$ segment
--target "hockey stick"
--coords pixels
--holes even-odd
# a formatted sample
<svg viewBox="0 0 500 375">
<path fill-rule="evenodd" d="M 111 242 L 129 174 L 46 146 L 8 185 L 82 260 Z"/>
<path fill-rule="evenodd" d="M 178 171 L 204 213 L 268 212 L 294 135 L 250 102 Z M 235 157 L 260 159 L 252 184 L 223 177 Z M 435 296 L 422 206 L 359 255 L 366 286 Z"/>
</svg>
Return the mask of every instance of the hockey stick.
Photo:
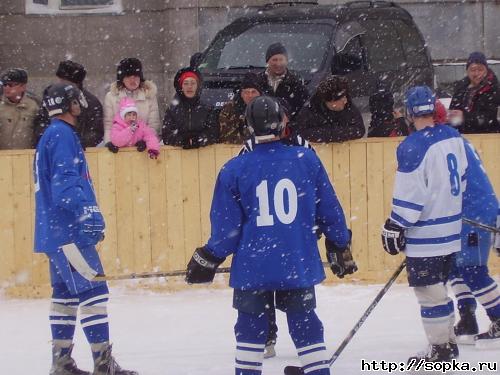
<svg viewBox="0 0 500 375">
<path fill-rule="evenodd" d="M 330 368 L 332 365 L 352 339 L 353 337 L 366 320 L 382 298 L 387 292 L 392 285 L 405 267 L 406 265 L 406 260 L 404 260 L 396 270 L 393 274 L 389 280 L 382 289 L 377 295 L 373 301 L 352 329 L 332 356 L 329 361 Z M 296 366 L 286 366 L 284 370 L 284 375 L 304 375 L 304 373 L 300 367 Z"/>
<path fill-rule="evenodd" d="M 146 278 L 169 277 L 181 276 L 185 276 L 187 272 L 186 270 L 177 270 L 175 271 L 165 272 L 159 271 L 161 272 L 153 272 L 135 273 L 120 275 L 113 275 L 109 276 L 101 275 L 96 276 L 92 281 L 101 281 L 120 280 L 124 280 Z M 226 273 L 230 272 L 230 266 L 225 268 L 220 268 L 216 270 L 216 273 Z"/>
<path fill-rule="evenodd" d="M 484 224 L 465 218 L 462 218 L 462 221 L 470 225 L 483 229 L 487 230 L 496 234 L 500 234 L 500 229 Z"/>
<path fill-rule="evenodd" d="M 122 280 L 126 280 L 146 278 L 168 277 L 185 276 L 188 270 L 175 270 L 177 271 L 163 272 L 165 271 L 153 272 L 135 273 L 119 275 L 112 275 L 108 276 L 104 275 L 98 275 L 93 278 L 92 281 L 99 281 Z M 218 268 L 215 273 L 229 273 L 231 269 L 229 266 L 224 268 Z M 330 266 L 328 262 L 323 262 L 324 267 Z"/>
</svg>

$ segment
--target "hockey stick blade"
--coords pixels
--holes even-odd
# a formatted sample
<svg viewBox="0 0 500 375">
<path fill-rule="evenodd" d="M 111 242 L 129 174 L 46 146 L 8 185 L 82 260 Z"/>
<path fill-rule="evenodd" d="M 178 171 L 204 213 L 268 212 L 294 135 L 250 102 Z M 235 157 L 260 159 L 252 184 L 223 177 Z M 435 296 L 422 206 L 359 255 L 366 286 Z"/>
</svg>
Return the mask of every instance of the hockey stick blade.
<svg viewBox="0 0 500 375">
<path fill-rule="evenodd" d="M 500 229 L 481 223 L 465 218 L 462 218 L 463 222 L 476 227 L 487 230 L 496 234 L 500 234 Z"/>
<path fill-rule="evenodd" d="M 332 356 L 329 361 L 330 368 L 337 359 L 356 333 L 366 320 L 371 313 L 375 308 L 406 266 L 406 260 L 404 260 L 399 266 L 388 281 L 380 291 L 361 317 L 337 349 Z M 296 366 L 286 366 L 284 370 L 284 375 L 303 375 L 304 373 L 300 367 Z"/>
</svg>

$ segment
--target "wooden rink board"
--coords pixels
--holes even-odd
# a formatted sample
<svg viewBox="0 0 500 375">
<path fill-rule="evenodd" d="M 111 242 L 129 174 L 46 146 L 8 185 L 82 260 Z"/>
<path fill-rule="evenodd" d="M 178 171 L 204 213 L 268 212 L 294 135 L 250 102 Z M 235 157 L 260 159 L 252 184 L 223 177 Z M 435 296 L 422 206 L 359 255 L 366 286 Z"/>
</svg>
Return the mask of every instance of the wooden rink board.
<svg viewBox="0 0 500 375">
<path fill-rule="evenodd" d="M 158 160 L 150 160 L 146 153 L 139 153 L 134 148 L 124 149 L 114 155 L 104 148 L 90 148 L 86 153 L 99 204 L 106 221 L 106 239 L 97 246 L 107 274 L 111 275 L 157 271 L 184 270 L 195 248 L 204 244 L 210 233 L 209 213 L 215 181 L 219 170 L 225 162 L 238 153 L 240 147 L 231 145 L 215 145 L 200 149 L 186 150 L 163 146 Z M 401 261 L 401 256 L 391 257 L 383 251 L 380 239 L 381 226 L 390 211 L 394 178 L 396 168 L 395 151 L 402 138 L 375 138 L 352 141 L 340 144 L 319 144 L 314 146 L 326 169 L 344 209 L 348 225 L 353 231 L 353 254 L 360 270 L 356 274 L 345 278 L 342 282 L 361 282 L 384 283 Z M 33 254 L 34 200 L 32 165 L 34 150 L 16 150 L 12 151 L 0 151 L 0 255 L 0 286 L 8 295 L 27 296 L 45 296 L 48 290 L 49 278 L 47 259 L 44 254 Z M 467 136 L 478 150 L 496 192 L 500 193 L 500 134 Z M 500 259 L 492 253 L 489 266 L 493 274 L 500 275 Z M 320 240 L 320 251 L 324 257 L 324 244 Z M 336 281 L 328 270 L 328 281 Z"/>
</svg>

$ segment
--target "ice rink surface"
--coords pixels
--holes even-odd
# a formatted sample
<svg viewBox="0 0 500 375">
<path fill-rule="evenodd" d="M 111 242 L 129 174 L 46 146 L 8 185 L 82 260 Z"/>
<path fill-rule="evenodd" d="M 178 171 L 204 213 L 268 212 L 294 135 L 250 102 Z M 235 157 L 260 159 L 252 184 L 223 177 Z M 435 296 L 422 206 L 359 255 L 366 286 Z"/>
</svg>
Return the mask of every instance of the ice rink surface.
<svg viewBox="0 0 500 375">
<path fill-rule="evenodd" d="M 114 354 L 122 367 L 136 370 L 142 375 L 234 375 L 233 365 L 235 340 L 232 332 L 237 312 L 231 308 L 232 291 L 228 289 L 199 289 L 168 293 L 156 293 L 115 286 L 111 291 L 109 310 Z M 347 375 L 376 373 L 361 371 L 361 360 L 405 361 L 409 356 L 426 348 L 426 341 L 419 317 L 419 309 L 412 290 L 402 283 L 392 287 L 332 367 L 332 374 Z M 1 326 L 0 375 L 48 375 L 51 360 L 50 347 L 50 332 L 48 322 L 49 299 L 35 300 L 14 300 L 0 297 L 0 320 Z M 325 326 L 325 338 L 330 354 L 334 351 L 360 317 L 382 286 L 378 285 L 335 285 L 317 287 L 318 313 Z M 277 357 L 265 361 L 263 374 L 268 375 L 279 375 L 286 364 L 298 364 L 294 347 L 288 334 L 285 315 L 278 311 L 278 342 L 276 347 Z M 78 324 L 75 342 L 74 356 L 81 369 L 91 370 L 92 365 L 90 349 Z M 475 364 L 479 361 L 500 361 L 500 350 L 478 350 L 473 347 L 462 347 L 460 360 Z M 489 323 L 483 309 L 479 307 L 478 312 L 481 330 L 486 330 Z M 494 372 L 481 372 L 485 374 L 500 374 L 499 368 Z"/>
</svg>

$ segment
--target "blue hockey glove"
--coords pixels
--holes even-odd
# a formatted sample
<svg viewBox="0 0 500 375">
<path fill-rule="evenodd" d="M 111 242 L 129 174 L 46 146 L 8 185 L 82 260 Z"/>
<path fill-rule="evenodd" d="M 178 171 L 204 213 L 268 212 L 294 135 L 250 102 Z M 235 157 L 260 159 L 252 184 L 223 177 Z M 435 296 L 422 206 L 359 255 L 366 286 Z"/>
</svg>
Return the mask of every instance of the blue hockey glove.
<svg viewBox="0 0 500 375">
<path fill-rule="evenodd" d="M 393 222 L 389 219 L 387 219 L 382 229 L 381 237 L 384 250 L 388 253 L 392 255 L 396 255 L 400 252 L 404 250 L 406 245 L 406 239 L 404 233 L 405 229 Z"/>
<path fill-rule="evenodd" d="M 200 247 L 195 250 L 192 257 L 187 266 L 187 270 L 185 279 L 187 283 L 191 284 L 208 283 L 212 282 L 215 276 L 216 271 L 218 267 L 225 259 L 216 257 L 209 253 L 205 247 Z"/>
<path fill-rule="evenodd" d="M 342 278 L 348 274 L 352 274 L 358 270 L 358 268 L 354 260 L 350 249 L 351 243 L 352 233 L 349 229 L 349 240 L 348 244 L 344 247 L 339 247 L 333 242 L 325 238 L 325 242 L 327 259 L 330 265 L 332 271 L 337 277 Z"/>
<path fill-rule="evenodd" d="M 80 245 L 87 246 L 95 245 L 104 239 L 104 233 L 105 225 L 103 217 L 98 206 L 93 206 L 90 205 L 86 206 L 82 206 L 77 214 L 78 238 L 75 242 Z"/>
</svg>

